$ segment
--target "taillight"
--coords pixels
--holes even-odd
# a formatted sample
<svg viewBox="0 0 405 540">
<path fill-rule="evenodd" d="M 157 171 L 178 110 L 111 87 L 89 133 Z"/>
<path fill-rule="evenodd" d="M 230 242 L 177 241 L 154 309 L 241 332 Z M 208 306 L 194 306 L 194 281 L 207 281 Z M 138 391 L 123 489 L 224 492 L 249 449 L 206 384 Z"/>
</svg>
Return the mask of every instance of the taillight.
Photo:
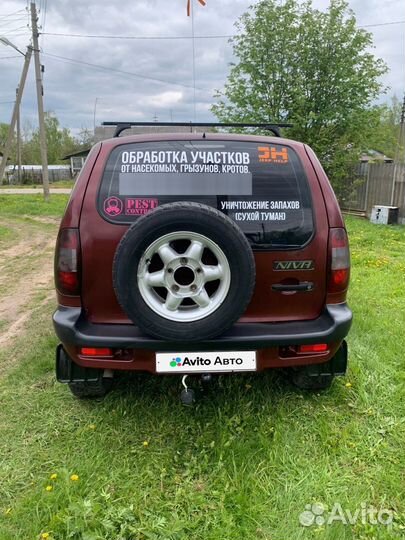
<svg viewBox="0 0 405 540">
<path fill-rule="evenodd" d="M 82 347 L 79 352 L 81 356 L 94 357 L 110 357 L 114 354 L 111 348 L 102 348 L 86 347 Z"/>
<path fill-rule="evenodd" d="M 57 241 L 55 256 L 55 278 L 56 288 L 63 294 L 72 296 L 76 296 L 80 294 L 80 242 L 78 229 L 61 229 Z"/>
<path fill-rule="evenodd" d="M 328 291 L 329 293 L 341 292 L 347 289 L 349 283 L 350 271 L 350 255 L 347 235 L 345 229 L 341 228 L 331 228 L 329 235 L 330 257 L 330 269 Z"/>
<path fill-rule="evenodd" d="M 324 343 L 320 343 L 318 344 L 300 345 L 298 348 L 298 352 L 301 353 L 316 353 L 327 352 L 328 350 L 328 345 Z"/>
</svg>

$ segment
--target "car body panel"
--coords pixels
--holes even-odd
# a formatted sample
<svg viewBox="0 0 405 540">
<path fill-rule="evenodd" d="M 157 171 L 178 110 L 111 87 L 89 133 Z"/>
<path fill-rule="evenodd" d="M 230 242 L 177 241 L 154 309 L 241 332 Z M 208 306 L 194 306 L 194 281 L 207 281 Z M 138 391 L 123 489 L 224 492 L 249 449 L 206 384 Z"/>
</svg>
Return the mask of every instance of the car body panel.
<svg viewBox="0 0 405 540">
<path fill-rule="evenodd" d="M 328 224 L 326 216 L 324 200 L 315 171 L 302 144 L 276 138 L 214 135 L 207 134 L 204 141 L 217 140 L 245 140 L 249 142 L 283 144 L 290 146 L 297 152 L 304 166 L 312 197 L 315 228 L 315 233 L 308 244 L 299 249 L 274 251 L 255 251 L 256 273 L 256 284 L 254 296 L 240 321 L 247 322 L 257 322 L 312 319 L 318 316 L 324 304 L 326 291 L 325 269 L 327 262 Z M 82 249 L 83 271 L 82 277 L 83 305 L 90 321 L 97 323 L 130 323 L 117 302 L 112 282 L 112 264 L 117 245 L 129 226 L 109 222 L 100 215 L 96 202 L 101 177 L 107 159 L 112 149 L 127 142 L 141 141 L 145 143 L 145 137 L 133 136 L 103 143 L 103 147 L 97 163 L 92 172 L 85 196 L 80 223 L 80 234 Z M 272 285 L 279 283 L 297 283 L 306 281 L 315 285 L 309 291 L 281 292 L 272 290 Z M 313 270 L 292 269 L 274 271 L 273 266 L 276 261 L 304 261 L 313 261 Z M 197 135 L 176 135 L 175 140 L 202 140 L 202 134 Z M 151 144 L 160 138 L 156 136 L 151 139 Z M 159 137 L 164 139 L 166 135 Z"/>
<path fill-rule="evenodd" d="M 112 279 L 112 265 L 117 245 L 128 228 L 128 224 L 112 224 L 102 217 L 97 208 L 97 199 L 101 178 L 109 155 L 115 147 L 128 143 L 172 140 L 239 141 L 284 145 L 294 149 L 302 161 L 310 189 L 313 208 L 314 234 L 307 244 L 298 249 L 254 252 L 256 267 L 256 286 L 251 302 L 228 338 L 226 350 L 239 349 L 237 334 L 242 338 L 259 328 L 264 337 L 261 341 L 252 339 L 245 347 L 258 349 L 258 370 L 274 367 L 295 366 L 326 362 L 335 354 L 351 325 L 351 313 L 346 306 L 343 310 L 346 318 L 339 331 L 331 330 L 326 339 L 322 329 L 325 322 L 324 314 L 326 306 L 345 306 L 346 291 L 333 294 L 327 292 L 327 270 L 330 256 L 328 244 L 330 227 L 344 227 L 343 219 L 335 196 L 324 171 L 312 150 L 304 144 L 287 139 L 259 136 L 240 135 L 176 133 L 120 137 L 98 143 L 93 147 L 77 180 L 61 224 L 61 228 L 79 228 L 82 260 L 80 296 L 68 296 L 57 291 L 59 307 L 54 316 L 55 329 L 64 347 L 73 361 L 82 366 L 98 368 L 155 372 L 154 350 L 187 350 L 186 344 L 179 346 L 146 345 L 148 338 L 143 336 L 136 346 L 129 340 L 126 346 L 130 352 L 129 359 L 107 360 L 80 357 L 78 346 L 83 344 L 83 328 L 92 329 L 93 334 L 106 337 L 102 342 L 108 345 L 109 337 L 124 332 L 137 336 L 139 331 L 123 312 L 116 299 Z M 323 337 L 329 345 L 327 353 L 287 357 L 280 354 L 280 347 L 294 343 L 315 343 Z M 314 284 L 310 289 L 295 292 L 274 290 L 276 284 L 304 283 Z M 220 336 L 212 340 L 209 350 L 220 350 L 227 338 Z M 65 334 L 66 319 L 61 313 L 77 319 L 70 330 L 73 334 Z M 309 340 L 295 330 L 301 326 L 314 329 Z M 285 328 L 286 339 L 271 341 L 278 329 Z M 194 342 L 197 351 L 202 345 Z M 88 342 L 92 341 L 90 332 L 87 336 Z M 298 264 L 310 261 L 310 265 Z"/>
</svg>

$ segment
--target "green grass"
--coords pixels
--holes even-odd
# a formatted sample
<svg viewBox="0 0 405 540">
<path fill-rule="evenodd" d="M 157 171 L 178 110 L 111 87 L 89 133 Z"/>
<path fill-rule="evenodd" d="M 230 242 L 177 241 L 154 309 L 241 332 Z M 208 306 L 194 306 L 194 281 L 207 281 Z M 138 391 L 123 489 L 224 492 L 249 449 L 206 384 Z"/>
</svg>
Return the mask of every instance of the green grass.
<svg viewBox="0 0 405 540">
<path fill-rule="evenodd" d="M 12 231 L 11 227 L 5 226 L 1 226 L 0 224 L 0 248 L 2 245 L 2 243 L 4 243 L 12 237 Z"/>
<path fill-rule="evenodd" d="M 43 186 L 42 184 L 18 184 L 20 185 L 8 184 L 5 185 L 0 185 L 0 192 L 2 188 L 3 189 L 35 189 L 42 190 Z M 66 180 L 62 181 L 54 182 L 50 183 L 50 189 L 69 188 L 73 188 L 75 181 L 73 180 Z"/>
<path fill-rule="evenodd" d="M 329 392 L 318 394 L 300 392 L 291 387 L 279 373 L 222 377 L 193 409 L 181 407 L 178 398 L 181 383 L 177 377 L 119 376 L 115 389 L 104 401 L 81 402 L 73 398 L 66 387 L 55 382 L 53 373 L 55 338 L 49 321 L 53 304 L 38 309 L 12 351 L 0 351 L 0 362 L 14 362 L 0 384 L 0 540 L 39 538 L 44 531 L 54 540 L 117 540 L 352 539 L 391 539 L 405 537 L 404 377 L 405 279 L 405 227 L 374 226 L 356 218 L 348 218 L 353 266 L 350 302 L 355 318 L 349 340 L 350 369 L 346 379 L 337 379 Z M 353 514 L 363 503 L 395 511 L 394 526 L 363 524 L 302 527 L 297 518 L 312 502 L 319 502 L 330 509 L 336 501 Z M 70 479 L 72 473 L 80 476 L 76 482 Z"/>
<path fill-rule="evenodd" d="M 69 195 L 51 195 L 49 202 L 45 202 L 42 194 L 36 195 L 0 195 L 0 219 L 6 216 L 16 216 L 27 215 L 47 217 L 60 217 L 62 214 L 69 198 Z"/>
</svg>

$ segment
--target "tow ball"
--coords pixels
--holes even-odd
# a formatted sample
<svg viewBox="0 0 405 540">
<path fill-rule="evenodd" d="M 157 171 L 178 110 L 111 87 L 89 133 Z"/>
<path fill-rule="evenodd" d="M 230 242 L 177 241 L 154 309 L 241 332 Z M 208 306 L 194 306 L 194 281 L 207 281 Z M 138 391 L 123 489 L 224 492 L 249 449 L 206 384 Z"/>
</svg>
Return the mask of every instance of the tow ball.
<svg viewBox="0 0 405 540">
<path fill-rule="evenodd" d="M 182 390 L 180 395 L 180 399 L 183 405 L 187 405 L 190 406 L 194 404 L 196 399 L 195 391 L 187 386 L 186 381 L 188 375 L 184 375 L 182 379 L 183 390 Z"/>
<path fill-rule="evenodd" d="M 196 401 L 196 393 L 193 389 L 188 387 L 186 383 L 186 378 L 187 380 L 188 375 L 184 375 L 182 378 L 182 382 L 183 388 L 180 395 L 180 399 L 183 405 L 192 406 Z M 201 374 L 201 384 L 202 386 L 206 385 L 211 382 L 212 378 L 212 374 Z"/>
</svg>

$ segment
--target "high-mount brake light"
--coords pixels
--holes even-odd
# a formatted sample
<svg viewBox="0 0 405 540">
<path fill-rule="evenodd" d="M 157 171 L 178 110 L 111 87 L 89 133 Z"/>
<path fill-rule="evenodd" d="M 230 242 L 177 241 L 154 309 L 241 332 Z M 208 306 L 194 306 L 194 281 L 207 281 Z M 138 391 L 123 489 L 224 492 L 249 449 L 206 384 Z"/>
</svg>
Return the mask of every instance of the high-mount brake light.
<svg viewBox="0 0 405 540">
<path fill-rule="evenodd" d="M 78 229 L 68 228 L 61 230 L 58 237 L 55 255 L 55 277 L 56 287 L 60 293 L 71 296 L 76 296 L 80 294 L 80 242 Z"/>
<path fill-rule="evenodd" d="M 328 289 L 329 293 L 341 292 L 347 289 L 349 283 L 350 271 L 350 255 L 347 234 L 344 228 L 331 228 L 329 235 L 330 257 L 330 269 Z"/>
</svg>

